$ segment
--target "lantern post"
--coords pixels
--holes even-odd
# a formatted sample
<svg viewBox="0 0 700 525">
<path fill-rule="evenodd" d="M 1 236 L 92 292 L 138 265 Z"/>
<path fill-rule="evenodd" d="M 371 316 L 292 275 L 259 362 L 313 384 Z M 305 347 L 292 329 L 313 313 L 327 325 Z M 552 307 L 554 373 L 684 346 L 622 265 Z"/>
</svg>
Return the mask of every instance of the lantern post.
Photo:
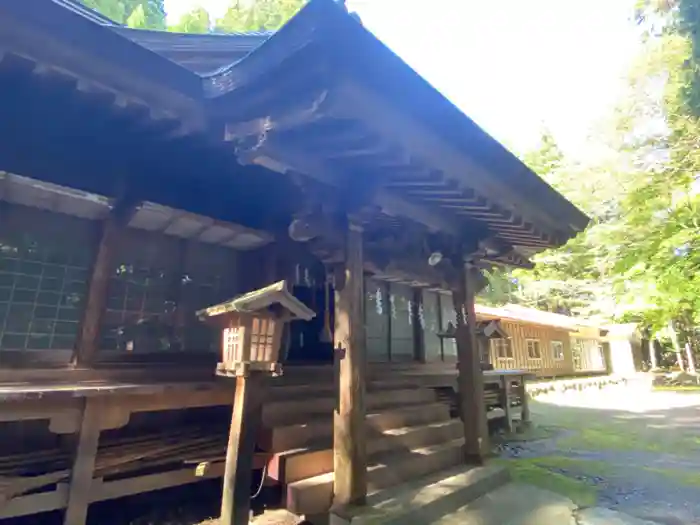
<svg viewBox="0 0 700 525">
<path fill-rule="evenodd" d="M 198 316 L 207 323 L 212 324 L 221 330 L 221 361 L 217 366 L 216 372 L 218 376 L 234 379 L 236 383 L 225 466 L 220 525 L 248 525 L 250 516 L 251 484 L 256 437 L 261 423 L 266 380 L 270 377 L 282 375 L 282 368 L 279 362 L 281 338 L 285 323 L 295 319 L 309 320 L 316 315 L 287 290 L 285 280 L 276 283 L 198 312 Z"/>
</svg>

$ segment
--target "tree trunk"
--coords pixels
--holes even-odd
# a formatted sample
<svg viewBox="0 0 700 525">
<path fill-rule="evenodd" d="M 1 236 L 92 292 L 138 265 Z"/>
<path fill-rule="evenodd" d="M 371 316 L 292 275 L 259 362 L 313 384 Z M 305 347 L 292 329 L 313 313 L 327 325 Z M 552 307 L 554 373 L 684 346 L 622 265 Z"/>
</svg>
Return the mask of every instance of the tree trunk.
<svg viewBox="0 0 700 525">
<path fill-rule="evenodd" d="M 657 344 L 660 348 L 660 343 L 657 337 L 649 341 L 649 346 L 650 366 L 652 371 L 658 368 L 657 353 Z"/>
<path fill-rule="evenodd" d="M 681 371 L 685 370 L 683 359 L 681 351 L 681 347 L 679 342 L 677 333 L 675 329 L 674 323 L 671 319 L 668 324 L 669 333 L 676 357 L 678 365 Z"/>
<path fill-rule="evenodd" d="M 685 344 L 686 357 L 688 364 L 688 372 L 694 374 L 696 371 L 695 365 L 694 358 L 691 345 L 688 340 Z"/>
</svg>

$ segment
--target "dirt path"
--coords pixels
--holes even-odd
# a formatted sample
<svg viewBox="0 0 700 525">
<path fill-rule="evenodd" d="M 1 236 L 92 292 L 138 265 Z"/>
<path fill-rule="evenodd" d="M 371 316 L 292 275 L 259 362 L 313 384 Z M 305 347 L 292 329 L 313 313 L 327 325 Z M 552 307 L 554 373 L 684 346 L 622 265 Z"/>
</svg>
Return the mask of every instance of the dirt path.
<svg viewBox="0 0 700 525">
<path fill-rule="evenodd" d="M 572 395 L 555 395 L 533 403 L 532 412 L 536 427 L 529 437 L 535 440 L 511 442 L 502 447 L 502 456 L 517 478 L 567 495 L 582 505 L 596 504 L 667 524 L 700 524 L 700 392 L 655 392 L 633 391 L 620 388 Z"/>
</svg>

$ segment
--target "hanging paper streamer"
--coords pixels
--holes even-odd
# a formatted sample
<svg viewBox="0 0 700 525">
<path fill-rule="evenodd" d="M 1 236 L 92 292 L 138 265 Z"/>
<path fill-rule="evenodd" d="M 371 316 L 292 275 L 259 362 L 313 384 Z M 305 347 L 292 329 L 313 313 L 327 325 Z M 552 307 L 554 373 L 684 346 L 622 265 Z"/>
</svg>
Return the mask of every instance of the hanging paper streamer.
<svg viewBox="0 0 700 525">
<path fill-rule="evenodd" d="M 424 308 L 422 302 L 419 307 L 418 313 L 420 325 L 423 329 L 425 329 L 425 325 Z"/>
<path fill-rule="evenodd" d="M 392 294 L 390 294 L 389 297 L 390 302 L 391 314 L 392 319 L 396 319 L 396 311 L 395 296 Z"/>
<path fill-rule="evenodd" d="M 408 321 L 409 325 L 412 325 L 413 311 L 413 306 L 414 308 L 413 302 L 409 300 L 408 302 L 407 300 L 407 305 Z"/>
<path fill-rule="evenodd" d="M 376 311 L 378 315 L 382 315 L 383 313 L 383 300 L 381 288 L 377 288 L 375 295 L 375 303 Z"/>
</svg>

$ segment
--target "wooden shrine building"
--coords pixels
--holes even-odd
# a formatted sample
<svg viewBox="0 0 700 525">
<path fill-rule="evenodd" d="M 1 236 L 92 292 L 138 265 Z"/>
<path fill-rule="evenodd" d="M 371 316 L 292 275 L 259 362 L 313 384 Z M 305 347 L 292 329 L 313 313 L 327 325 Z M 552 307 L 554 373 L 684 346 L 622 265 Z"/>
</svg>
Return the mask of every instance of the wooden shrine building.
<svg viewBox="0 0 700 525">
<path fill-rule="evenodd" d="M 0 496 L 0 518 L 66 507 L 65 524 L 82 525 L 90 502 L 195 481 L 192 460 L 203 477 L 219 477 L 223 432 L 198 435 L 199 448 L 154 437 L 135 465 L 132 437 L 160 429 L 138 415 L 152 411 L 174 428 L 187 427 L 188 416 L 172 416 L 175 411 L 229 407 L 232 386 L 214 380 L 219 338 L 195 316 L 197 311 L 284 278 L 316 317 L 291 323 L 283 338 L 284 376 L 271 380 L 263 420 L 268 432 L 257 445 L 273 454 L 267 474 L 285 487 L 287 507 L 303 515 L 322 512 L 330 506 L 362 502 L 368 492 L 391 484 L 378 470 L 366 471 L 375 456 L 393 446 L 385 431 L 398 426 L 415 430 L 407 447 L 429 446 L 437 468 L 461 462 L 480 464 L 487 448 L 485 382 L 500 380 L 497 371 L 482 373 L 476 339 L 474 296 L 483 284 L 481 269 L 496 265 L 528 267 L 531 254 L 566 243 L 586 226 L 588 218 L 462 113 L 367 31 L 344 7 L 330 0 L 311 0 L 288 24 L 272 35 L 183 35 L 126 29 L 70 0 L 0 2 L 0 426 L 30 439 L 2 442 L 0 457 L 25 459 L 28 446 L 44 452 L 31 459 L 2 461 L 0 475 L 12 481 Z M 454 321 L 457 359 L 428 362 L 422 291 L 446 291 Z M 377 308 L 376 283 L 386 291 L 384 306 L 397 322 L 377 330 L 366 309 Z M 447 387 L 457 392 L 458 417 L 451 417 L 434 389 Z M 310 427 L 315 441 L 299 470 L 285 451 L 308 445 Z M 412 470 L 406 477 L 430 471 L 414 454 Z M 334 395 L 304 399 L 315 388 Z M 289 430 L 306 419 L 314 424 Z M 387 351 L 373 351 L 381 339 Z M 57 439 L 75 433 L 76 441 Z M 441 432 L 420 425 L 440 425 Z"/>
</svg>

